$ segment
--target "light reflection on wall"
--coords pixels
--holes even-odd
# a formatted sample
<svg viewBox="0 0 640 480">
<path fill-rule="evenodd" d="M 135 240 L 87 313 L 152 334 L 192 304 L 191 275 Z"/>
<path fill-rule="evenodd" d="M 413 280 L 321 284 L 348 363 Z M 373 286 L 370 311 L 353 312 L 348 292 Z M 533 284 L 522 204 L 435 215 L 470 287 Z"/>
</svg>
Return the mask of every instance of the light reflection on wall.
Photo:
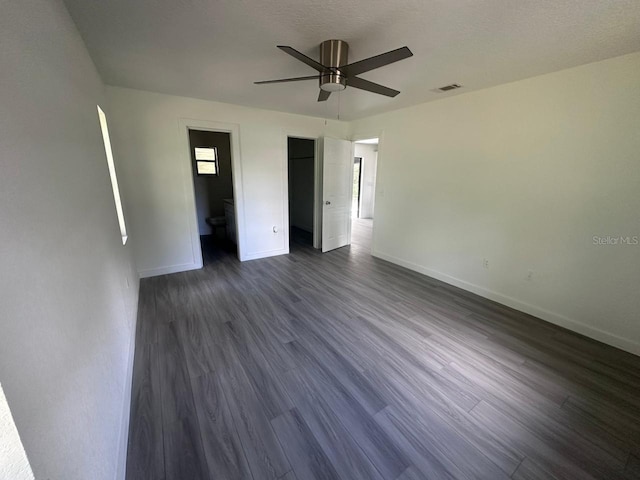
<svg viewBox="0 0 640 480">
<path fill-rule="evenodd" d="M 0 383 L 0 479 L 23 480 L 34 480 L 33 474 L 21 441 L 2 388 Z"/>
</svg>

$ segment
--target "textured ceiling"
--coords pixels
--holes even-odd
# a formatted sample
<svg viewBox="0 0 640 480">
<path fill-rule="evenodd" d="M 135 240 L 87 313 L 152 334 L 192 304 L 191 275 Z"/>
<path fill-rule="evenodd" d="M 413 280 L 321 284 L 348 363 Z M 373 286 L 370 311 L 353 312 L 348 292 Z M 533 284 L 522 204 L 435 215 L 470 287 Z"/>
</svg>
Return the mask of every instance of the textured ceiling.
<svg viewBox="0 0 640 480">
<path fill-rule="evenodd" d="M 65 0 L 106 84 L 316 116 L 337 117 L 348 120 L 554 71 L 640 50 L 640 0 L 323 0 Z M 315 81 L 256 86 L 252 81 L 314 74 L 314 70 L 275 48 L 279 44 L 289 45 L 316 59 L 320 41 L 334 38 L 345 40 L 350 44 L 350 62 L 406 45 L 413 51 L 414 57 L 362 75 L 366 79 L 400 90 L 401 94 L 393 99 L 350 88 L 322 103 L 316 102 L 319 87 Z M 465 87 L 450 93 L 434 93 L 433 88 L 456 82 Z"/>
</svg>

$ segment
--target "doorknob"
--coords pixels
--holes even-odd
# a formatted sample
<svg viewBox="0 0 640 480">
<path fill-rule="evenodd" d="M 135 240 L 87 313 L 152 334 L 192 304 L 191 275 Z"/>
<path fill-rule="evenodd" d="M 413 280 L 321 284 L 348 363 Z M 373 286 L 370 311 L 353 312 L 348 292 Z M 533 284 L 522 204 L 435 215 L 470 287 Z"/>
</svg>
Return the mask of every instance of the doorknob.
<svg viewBox="0 0 640 480">
<path fill-rule="evenodd" d="M 331 202 L 327 200 L 326 202 L 325 200 L 325 205 L 330 205 L 331 203 Z"/>
</svg>

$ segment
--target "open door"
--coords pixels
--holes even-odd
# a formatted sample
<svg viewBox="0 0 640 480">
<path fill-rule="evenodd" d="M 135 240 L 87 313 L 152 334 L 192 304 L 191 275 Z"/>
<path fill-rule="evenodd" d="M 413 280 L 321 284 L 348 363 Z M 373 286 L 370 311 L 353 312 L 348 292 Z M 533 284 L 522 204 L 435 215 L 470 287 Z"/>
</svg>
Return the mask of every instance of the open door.
<svg viewBox="0 0 640 480">
<path fill-rule="evenodd" d="M 322 141 L 323 180 L 322 191 L 322 253 L 350 244 L 352 189 L 353 191 L 353 166 L 352 145 L 351 141 L 324 137 Z"/>
</svg>

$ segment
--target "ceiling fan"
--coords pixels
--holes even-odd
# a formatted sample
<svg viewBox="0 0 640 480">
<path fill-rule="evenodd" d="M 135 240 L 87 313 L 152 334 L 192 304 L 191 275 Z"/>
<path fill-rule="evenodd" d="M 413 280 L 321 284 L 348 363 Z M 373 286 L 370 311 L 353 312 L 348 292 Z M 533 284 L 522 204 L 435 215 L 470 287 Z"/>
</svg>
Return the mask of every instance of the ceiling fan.
<svg viewBox="0 0 640 480">
<path fill-rule="evenodd" d="M 390 97 L 394 97 L 401 92 L 357 77 L 358 75 L 383 66 L 411 57 L 413 54 L 407 46 L 349 64 L 347 63 L 348 53 L 348 43 L 341 40 L 328 40 L 320 43 L 320 62 L 316 61 L 289 46 L 278 46 L 280 49 L 318 71 L 317 75 L 253 82 L 257 84 L 263 84 L 291 82 L 315 79 L 319 81 L 320 93 L 317 101 L 326 101 L 332 92 L 344 90 L 348 86 Z"/>
</svg>

